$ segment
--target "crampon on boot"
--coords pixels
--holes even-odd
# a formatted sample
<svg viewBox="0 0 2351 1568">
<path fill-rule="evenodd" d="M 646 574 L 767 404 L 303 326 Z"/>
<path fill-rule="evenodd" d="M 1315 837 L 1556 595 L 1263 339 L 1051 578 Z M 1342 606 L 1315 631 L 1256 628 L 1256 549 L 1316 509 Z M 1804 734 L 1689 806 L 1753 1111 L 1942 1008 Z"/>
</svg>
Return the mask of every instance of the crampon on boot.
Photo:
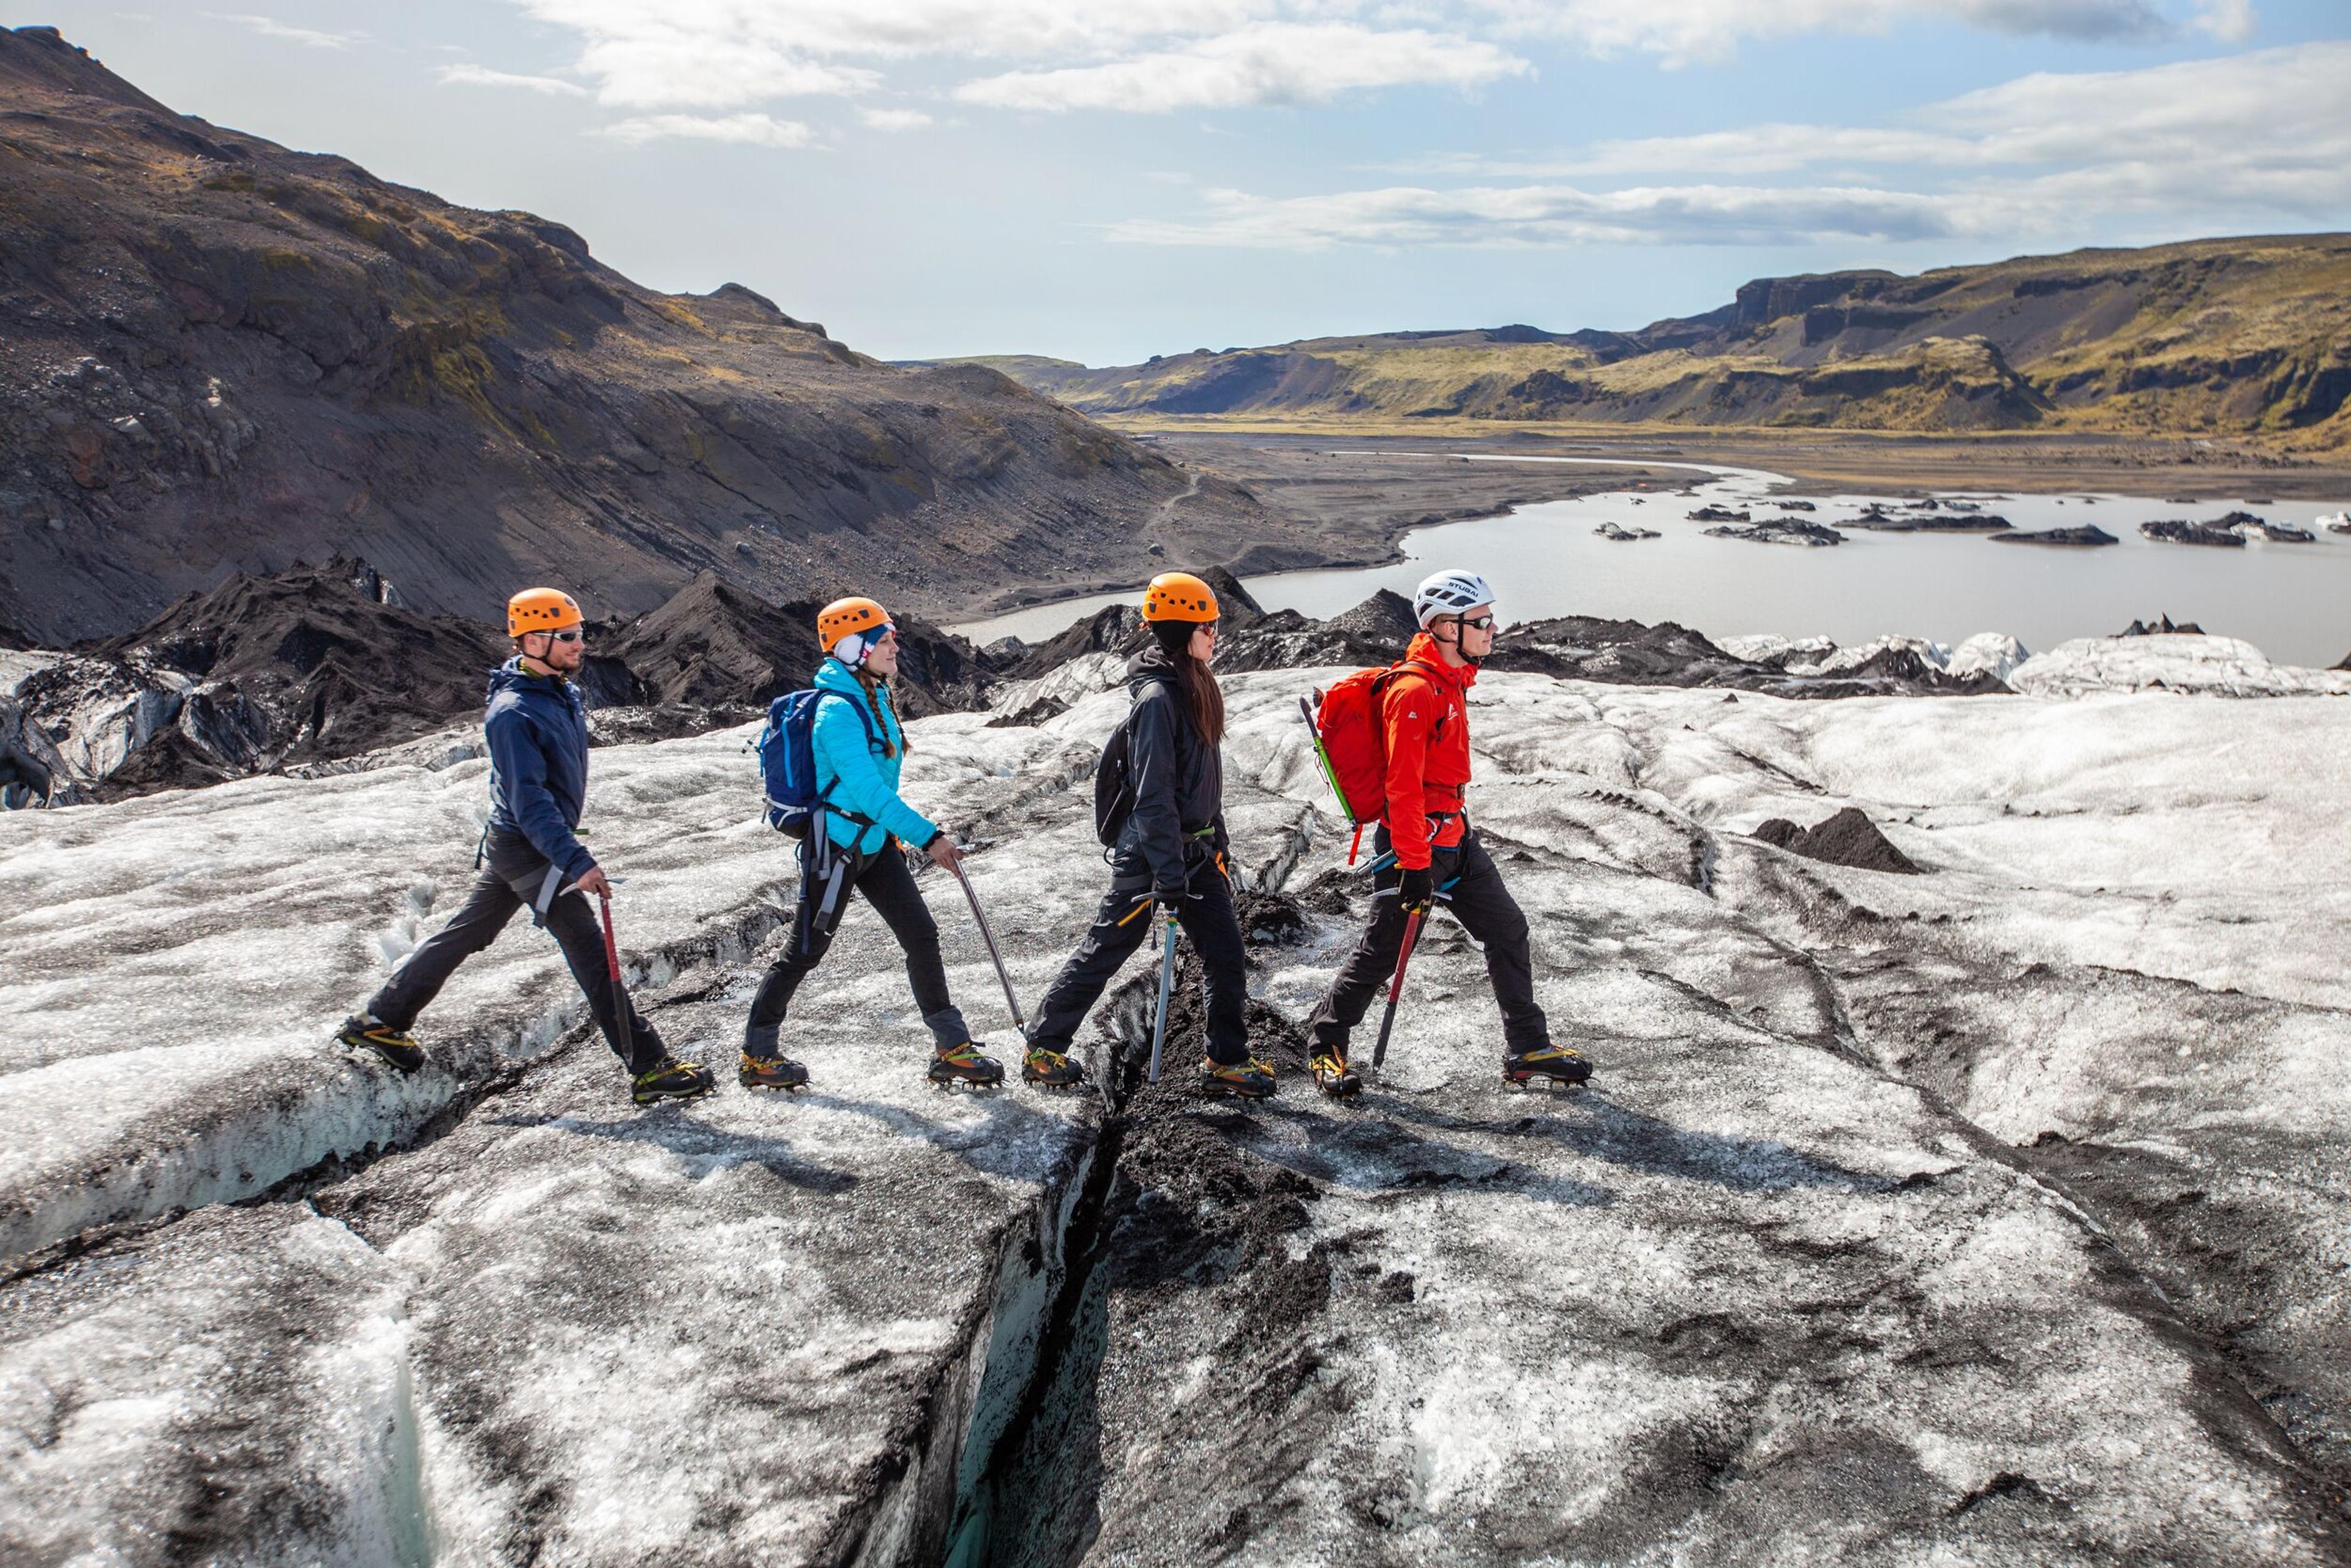
<svg viewBox="0 0 2351 1568">
<path fill-rule="evenodd" d="M 370 1051 L 402 1072 L 413 1073 L 424 1064 L 425 1053 L 410 1035 L 363 1014 L 346 1019 L 335 1039 L 351 1049 Z"/>
<path fill-rule="evenodd" d="M 1025 1082 L 1050 1089 L 1072 1088 L 1083 1082 L 1085 1071 L 1082 1064 L 1067 1054 L 1032 1046 L 1025 1052 L 1020 1074 Z"/>
<path fill-rule="evenodd" d="M 1209 1058 L 1202 1062 L 1202 1092 L 1207 1094 L 1258 1099 L 1270 1098 L 1276 1092 L 1276 1082 L 1270 1064 L 1258 1059 L 1249 1059 L 1238 1063 L 1221 1064 Z"/>
<path fill-rule="evenodd" d="M 804 1065 L 778 1056 L 761 1056 L 746 1051 L 741 1056 L 738 1067 L 738 1083 L 743 1089 L 756 1091 L 794 1091 L 808 1085 L 809 1076 Z"/>
<path fill-rule="evenodd" d="M 1004 1075 L 1002 1064 L 981 1053 L 972 1042 L 966 1041 L 952 1048 L 937 1051 L 927 1070 L 928 1080 L 945 1089 L 959 1082 L 977 1087 L 994 1087 L 1001 1084 Z"/>
<path fill-rule="evenodd" d="M 1336 1099 L 1351 1098 L 1360 1093 L 1363 1088 L 1362 1078 L 1350 1066 L 1343 1053 L 1327 1051 L 1314 1054 L 1310 1064 L 1317 1086 L 1324 1094 Z"/>
<path fill-rule="evenodd" d="M 1593 1071 L 1591 1061 L 1571 1048 L 1549 1044 L 1530 1052 L 1506 1054 L 1502 1071 L 1504 1082 L 1521 1086 L 1538 1079 L 1573 1087 L 1587 1082 Z"/>
<path fill-rule="evenodd" d="M 632 1098 L 638 1105 L 649 1105 L 664 1099 L 686 1099 L 707 1093 L 715 1087 L 715 1076 L 700 1063 L 682 1062 L 665 1053 L 649 1068 L 632 1076 Z"/>
</svg>

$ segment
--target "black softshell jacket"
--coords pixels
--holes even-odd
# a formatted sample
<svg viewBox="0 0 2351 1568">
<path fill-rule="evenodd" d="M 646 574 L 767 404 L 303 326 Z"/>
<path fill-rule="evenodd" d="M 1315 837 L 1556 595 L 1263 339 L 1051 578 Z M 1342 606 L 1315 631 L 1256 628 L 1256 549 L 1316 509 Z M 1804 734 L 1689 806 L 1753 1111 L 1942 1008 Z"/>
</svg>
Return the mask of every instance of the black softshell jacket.
<svg viewBox="0 0 2351 1568">
<path fill-rule="evenodd" d="M 1222 812 L 1220 748 L 1201 743 L 1186 715 L 1172 660 L 1164 649 L 1153 644 L 1129 661 L 1129 765 L 1135 804 L 1112 859 L 1115 873 L 1123 880 L 1147 876 L 1155 891 L 1175 894 L 1188 882 L 1190 870 L 1223 852 L 1228 843 Z"/>
</svg>

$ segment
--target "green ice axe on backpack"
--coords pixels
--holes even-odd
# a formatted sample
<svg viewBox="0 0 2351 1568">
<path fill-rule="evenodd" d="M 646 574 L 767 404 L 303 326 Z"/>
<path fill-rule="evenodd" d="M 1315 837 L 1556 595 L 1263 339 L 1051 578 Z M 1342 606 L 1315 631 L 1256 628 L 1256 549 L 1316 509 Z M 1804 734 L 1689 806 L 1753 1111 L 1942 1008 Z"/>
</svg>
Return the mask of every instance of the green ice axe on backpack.
<svg viewBox="0 0 2351 1568">
<path fill-rule="evenodd" d="M 1313 695 L 1299 698 L 1299 705 L 1307 726 L 1319 768 L 1341 810 L 1352 821 L 1357 820 L 1339 779 L 1322 738 L 1317 719 Z"/>
</svg>

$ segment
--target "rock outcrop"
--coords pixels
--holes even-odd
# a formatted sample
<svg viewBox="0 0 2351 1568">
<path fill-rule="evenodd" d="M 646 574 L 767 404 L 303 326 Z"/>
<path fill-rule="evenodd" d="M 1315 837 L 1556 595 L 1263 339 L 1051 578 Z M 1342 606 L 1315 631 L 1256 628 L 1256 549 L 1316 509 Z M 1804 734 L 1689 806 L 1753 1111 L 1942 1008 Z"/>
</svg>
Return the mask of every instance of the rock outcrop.
<svg viewBox="0 0 2351 1568">
<path fill-rule="evenodd" d="M 1847 807 L 1807 829 L 1782 817 L 1761 822 L 1750 836 L 1773 846 L 1827 863 L 1898 874 L 1918 874 L 1921 869 L 1891 843 L 1866 813 L 1855 807 Z"/>
<path fill-rule="evenodd" d="M 1798 518 L 1771 518 L 1750 526 L 1729 525 L 1708 528 L 1705 531 L 1708 536 L 1765 543 L 1813 547 L 1834 546 L 1844 542 L 1844 536 L 1834 528 Z"/>
<path fill-rule="evenodd" d="M 2182 519 L 2166 519 L 2141 522 L 2139 532 L 2147 538 L 2188 545 L 2224 548 L 2242 548 L 2246 541 L 2242 535 L 2230 528 Z"/>
<path fill-rule="evenodd" d="M 2095 525 L 2048 528 L 2047 529 L 2004 532 L 1990 535 L 1991 542 L 2057 548 L 2092 548 L 2119 544 L 2118 538 Z"/>
</svg>

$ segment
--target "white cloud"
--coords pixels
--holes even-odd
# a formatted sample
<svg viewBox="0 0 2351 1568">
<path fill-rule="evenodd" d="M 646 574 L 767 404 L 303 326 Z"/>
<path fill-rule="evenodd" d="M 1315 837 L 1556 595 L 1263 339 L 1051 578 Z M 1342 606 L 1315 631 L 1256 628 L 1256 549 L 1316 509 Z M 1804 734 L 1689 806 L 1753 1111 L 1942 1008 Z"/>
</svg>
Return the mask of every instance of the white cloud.
<svg viewBox="0 0 2351 1568">
<path fill-rule="evenodd" d="M 1288 0 L 1123 0 L 1117 4 L 1091 4 L 1086 0 L 670 0 L 657 7 L 637 0 L 513 0 L 531 16 L 570 30 L 583 40 L 578 68 L 600 83 L 600 96 L 613 105 L 725 107 L 790 96 L 859 93 L 880 85 L 880 72 L 856 60 L 892 60 L 925 56 L 971 58 L 1024 58 L 1096 56 L 1130 48 L 1155 37 L 1211 35 L 1281 9 Z"/>
<path fill-rule="evenodd" d="M 1397 172 L 1533 179 L 1587 179 L 1594 176 L 1678 172 L 1746 176 L 1785 172 L 1818 164 L 1962 163 L 1982 162 L 1980 145 L 1970 138 L 1932 131 L 1876 127 L 1842 127 L 1798 123 L 1767 123 L 1725 131 L 1667 137 L 1600 141 L 1579 152 L 1542 158 L 1492 158 L 1465 153 L 1420 159 Z"/>
<path fill-rule="evenodd" d="M 2179 27 L 2153 0 L 1468 0 L 1505 35 L 1548 35 L 1564 37 L 1602 57 L 1641 51 L 1661 55 L 1670 63 L 1725 59 L 1742 39 L 1826 33 L 1884 33 L 1904 25 L 1941 22 L 2014 36 L 2047 36 L 2080 40 L 2149 40 L 2173 35 Z M 2251 10 L 2251 0 L 2197 0 L 2199 10 Z"/>
<path fill-rule="evenodd" d="M 2252 0 L 2200 0 L 2192 26 L 2225 42 L 2242 42 L 2251 37 L 2257 26 L 2257 18 Z"/>
<path fill-rule="evenodd" d="M 437 68 L 437 78 L 444 85 L 461 85 L 518 89 L 549 95 L 586 97 L 587 89 L 575 83 L 549 77 L 509 73 L 470 63 L 456 63 Z"/>
<path fill-rule="evenodd" d="M 1907 126 L 1844 126 L 1776 122 L 1672 137 L 1601 141 L 1577 152 L 1537 159 L 1495 159 L 1465 154 L 1421 160 L 1411 172 L 1578 181 L 1602 175 L 1671 172 L 1752 175 L 1822 166 L 1915 165 L 1984 170 L 2154 162 L 2176 164 L 2185 183 L 2208 179 L 2221 162 L 2239 172 L 2256 168 L 2315 171 L 2342 163 L 2351 149 L 2351 124 L 2344 117 L 2344 82 L 2351 80 L 2351 43 L 2325 42 L 2117 72 L 2033 74 L 1922 108 Z"/>
<path fill-rule="evenodd" d="M 1160 52 L 1100 65 L 1003 75 L 967 83 L 955 91 L 961 100 L 993 107 L 1036 110 L 1107 110 L 1163 113 L 1186 108 L 1223 108 L 1323 102 L 1349 89 L 1428 84 L 1466 89 L 1531 71 L 1529 64 L 1490 44 L 1420 31 L 1377 32 L 1351 26 L 1268 24 L 1209 38 L 1182 50 Z"/>
<path fill-rule="evenodd" d="M 601 128 L 601 134 L 632 145 L 667 139 L 702 140 L 730 143 L 798 149 L 814 144 L 817 136 L 812 128 L 803 122 L 778 120 L 761 112 L 742 112 L 725 116 L 705 117 L 674 112 L 630 118 Z"/>
<path fill-rule="evenodd" d="M 1636 243 L 1784 245 L 1831 237 L 1903 241 L 1948 235 L 1957 228 L 1949 211 L 1933 197 L 1866 188 L 1766 188 L 1708 184 L 1593 192 L 1559 184 L 1440 190 L 1410 187 L 1271 200 L 1228 190 L 1206 193 L 1207 215 L 1199 223 L 1139 219 L 1111 225 L 1108 237 L 1133 244 L 1311 250 L 1346 244 L 1406 247 L 1436 245 L 1503 246 Z"/>
<path fill-rule="evenodd" d="M 2032 75 L 1924 108 L 1908 126 L 1850 127 L 1780 123 L 1677 137 L 1600 143 L 1579 154 L 1541 161 L 1449 160 L 1442 168 L 1487 181 L 1517 177 L 1538 183 L 1440 190 L 1416 186 L 1273 200 L 1234 192 L 1211 193 L 1196 223 L 1154 219 L 1114 225 L 1112 237 L 1141 243 L 1296 248 L 1338 245 L 1514 245 L 1574 243 L 1794 243 L 1857 238 L 1899 241 L 1959 235 L 2024 240 L 2067 235 L 2101 220 L 2143 220 L 2157 235 L 2280 224 L 2303 227 L 2351 225 L 2351 117 L 2345 116 L 2343 83 L 2351 80 L 2351 42 L 2324 42 L 2129 71 Z M 1610 175 L 1694 175 L 1691 181 L 1607 192 L 1591 187 Z M 1781 187 L 1716 182 L 1823 168 L 1839 172 Z M 1886 184 L 1857 181 L 1855 167 L 1892 172 Z"/>
<path fill-rule="evenodd" d="M 796 96 L 862 94 L 883 87 L 888 67 L 920 57 L 958 62 L 977 74 L 957 94 L 969 102 L 1029 110 L 1168 109 L 1320 102 L 1348 90 L 1421 83 L 1465 89 L 1530 71 L 1513 51 L 1524 40 L 1546 40 L 1602 56 L 1650 53 L 1671 64 L 1728 57 L 1743 39 L 1954 25 L 2001 34 L 2107 41 L 2177 37 L 2193 29 L 2241 39 L 2253 25 L 2252 0 L 508 0 L 580 40 L 575 69 L 607 104 L 628 109 L 735 109 Z"/>
<path fill-rule="evenodd" d="M 888 132 L 903 132 L 926 129 L 935 123 L 934 117 L 920 110 L 888 109 L 863 109 L 859 111 L 859 120 L 869 128 Z"/>
<path fill-rule="evenodd" d="M 207 12 L 206 16 L 212 19 L 234 23 L 246 27 L 262 36 L 319 48 L 343 49 L 367 41 L 366 35 L 335 33 L 284 24 L 268 16 L 250 14 L 224 14 Z"/>
</svg>

